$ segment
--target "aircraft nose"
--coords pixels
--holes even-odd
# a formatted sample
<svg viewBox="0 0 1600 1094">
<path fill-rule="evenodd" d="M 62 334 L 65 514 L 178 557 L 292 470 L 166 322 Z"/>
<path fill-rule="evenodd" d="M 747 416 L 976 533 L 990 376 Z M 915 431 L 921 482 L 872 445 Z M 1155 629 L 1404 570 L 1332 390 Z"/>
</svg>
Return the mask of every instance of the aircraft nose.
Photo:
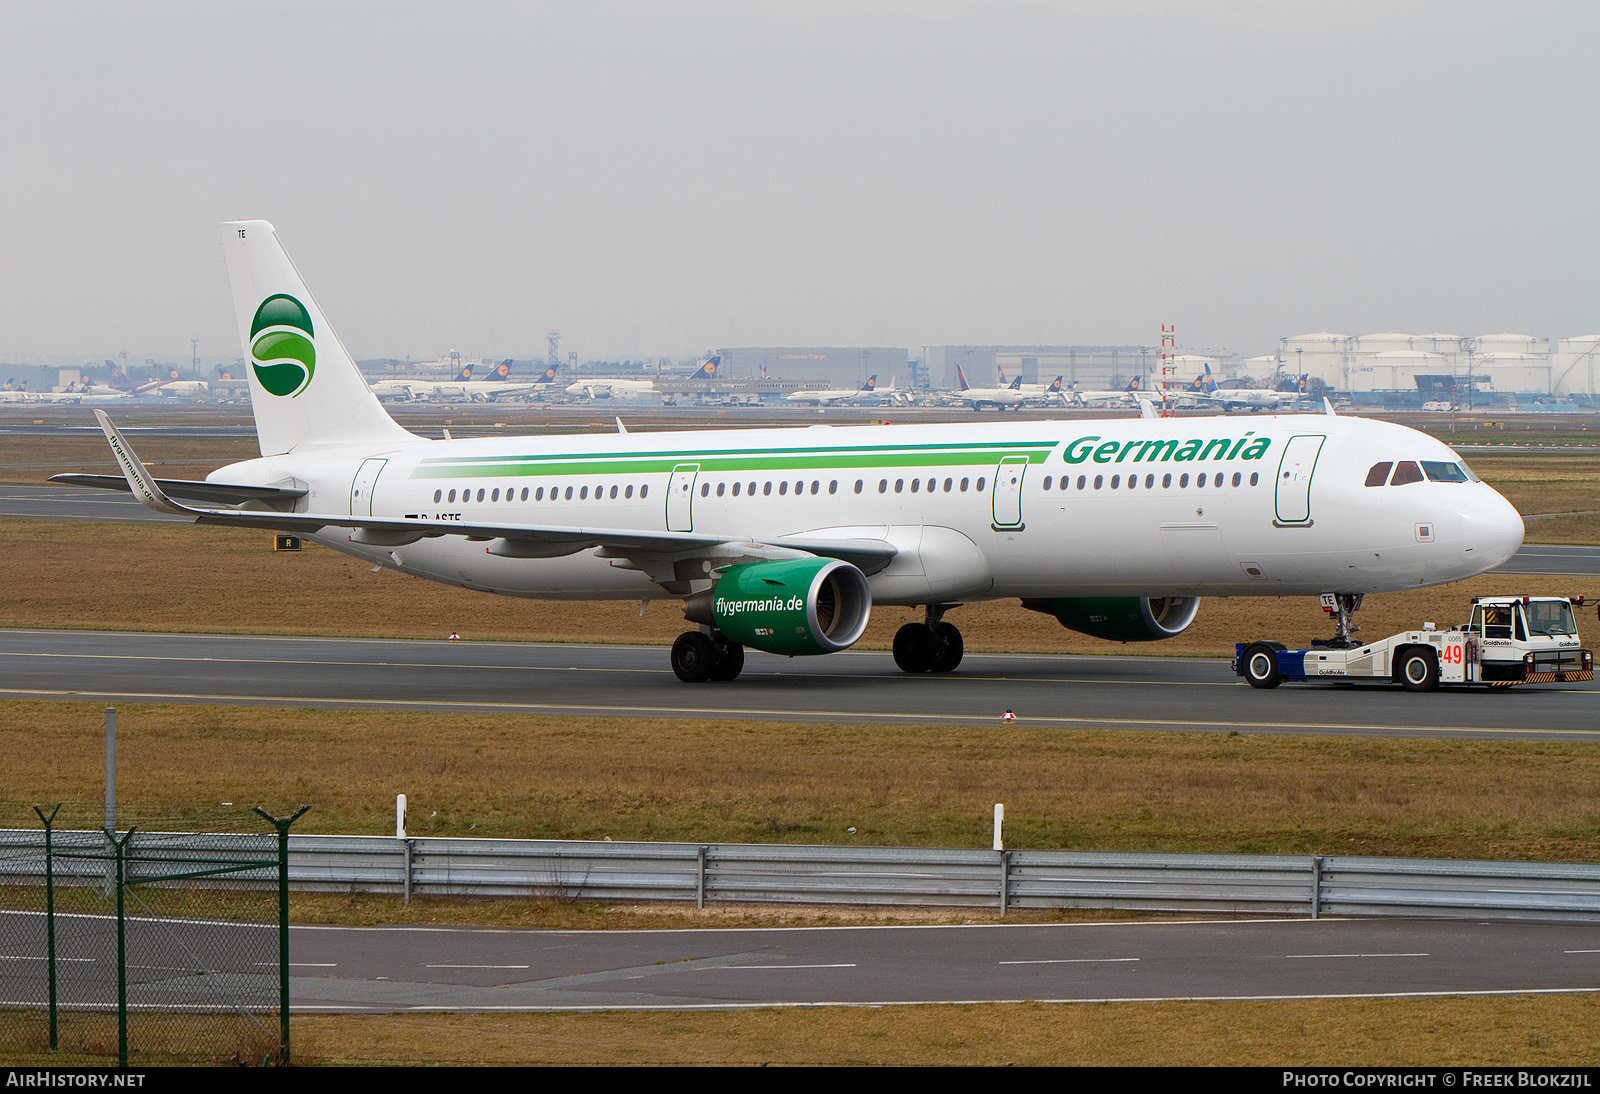
<svg viewBox="0 0 1600 1094">
<path fill-rule="evenodd" d="M 1461 511 L 1461 526 L 1462 538 L 1478 566 L 1485 570 L 1500 566 L 1516 554 L 1523 541 L 1525 529 L 1521 516 L 1510 502 L 1492 490 L 1465 505 Z"/>
</svg>

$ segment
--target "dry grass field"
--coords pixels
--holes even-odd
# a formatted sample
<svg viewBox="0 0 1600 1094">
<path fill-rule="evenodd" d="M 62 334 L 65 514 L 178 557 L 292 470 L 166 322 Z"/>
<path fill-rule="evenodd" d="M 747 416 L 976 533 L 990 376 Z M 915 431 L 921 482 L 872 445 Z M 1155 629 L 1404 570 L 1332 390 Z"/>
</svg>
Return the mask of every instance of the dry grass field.
<svg viewBox="0 0 1600 1094">
<path fill-rule="evenodd" d="M 1007 845 L 1020 848 L 1350 854 L 1600 862 L 1600 748 L 1589 744 L 1060 730 L 1028 726 L 832 725 L 673 719 L 585 719 L 128 704 L 119 707 L 119 795 L 124 823 L 178 829 L 260 828 L 248 807 L 314 805 L 298 831 L 392 833 L 394 794 L 407 793 L 411 831 L 417 835 L 987 847 L 993 802 L 1007 804 Z M 83 703 L 13 701 L 0 705 L 0 755 L 5 755 L 4 827 L 33 825 L 28 803 L 70 802 L 64 825 L 91 820 L 102 779 L 99 706 Z"/>
<path fill-rule="evenodd" d="M 459 1064 L 752 1065 L 1183 1066 L 1592 1066 L 1600 1062 L 1600 998 L 1588 995 L 1475 998 L 1077 1004 L 1014 1004 L 655 1013 L 299 1017 L 293 1027 L 296 1059 L 309 1064 Z"/>
<path fill-rule="evenodd" d="M 1594 1067 L 1600 1060 L 1600 1000 L 1590 994 L 1522 997 L 1063 1004 L 1036 1003 L 763 1009 L 736 1011 L 294 1016 L 291 1028 L 294 1063 L 299 1066 L 534 1066 L 538 1065 L 711 1066 L 929 1066 Z M 59 1053 L 48 1052 L 41 1033 L 6 1055 L 9 1066 L 70 1066 L 100 1063 L 116 1048 L 115 1024 L 102 1016 L 68 1015 Z M 177 1062 L 166 1053 L 170 1046 L 193 1050 L 194 1017 L 181 1025 L 190 1038 L 167 1045 L 177 1031 L 150 1025 L 135 1030 L 129 1064 L 136 1069 Z M 238 1058 L 253 1061 L 276 1048 L 271 1036 L 238 1029 L 237 1018 L 218 1019 L 214 1044 L 238 1044 Z"/>
</svg>

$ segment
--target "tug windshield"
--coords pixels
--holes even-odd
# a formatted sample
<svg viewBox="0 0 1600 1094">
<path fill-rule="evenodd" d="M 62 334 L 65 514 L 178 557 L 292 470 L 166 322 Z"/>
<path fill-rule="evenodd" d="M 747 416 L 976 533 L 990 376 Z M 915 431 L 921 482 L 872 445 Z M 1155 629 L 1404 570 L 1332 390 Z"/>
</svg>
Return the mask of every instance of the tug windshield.
<svg viewBox="0 0 1600 1094">
<path fill-rule="evenodd" d="M 1568 601 L 1548 600 L 1544 601 L 1531 601 L 1524 606 L 1531 635 L 1545 637 L 1570 637 L 1576 634 L 1574 615 Z"/>
</svg>

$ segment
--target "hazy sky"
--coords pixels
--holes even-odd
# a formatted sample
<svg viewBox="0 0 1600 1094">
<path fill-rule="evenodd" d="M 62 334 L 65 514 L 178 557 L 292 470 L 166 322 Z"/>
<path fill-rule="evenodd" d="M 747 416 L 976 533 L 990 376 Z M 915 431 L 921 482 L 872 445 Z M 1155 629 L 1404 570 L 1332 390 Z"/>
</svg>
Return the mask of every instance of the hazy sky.
<svg viewBox="0 0 1600 1094">
<path fill-rule="evenodd" d="M 1584 2 L 871 2 L 612 2 L 32 3 L 0 2 L 0 359 L 187 356 L 191 334 L 206 355 L 239 353 L 216 222 L 269 218 L 356 356 L 542 355 L 547 327 L 584 358 L 684 354 L 726 344 L 1157 343 L 1160 323 L 1177 323 L 1182 345 L 1270 353 L 1280 336 L 1318 330 L 1582 335 L 1600 331 L 1600 5 Z"/>
</svg>

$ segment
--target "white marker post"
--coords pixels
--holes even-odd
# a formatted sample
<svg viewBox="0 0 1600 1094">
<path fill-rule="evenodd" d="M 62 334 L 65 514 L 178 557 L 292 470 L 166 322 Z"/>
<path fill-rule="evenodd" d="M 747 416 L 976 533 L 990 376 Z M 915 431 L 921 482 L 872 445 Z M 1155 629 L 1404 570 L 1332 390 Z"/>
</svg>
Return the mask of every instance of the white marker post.
<svg viewBox="0 0 1600 1094">
<path fill-rule="evenodd" d="M 411 841 L 406 838 L 406 818 L 407 800 L 405 794 L 397 794 L 396 799 L 396 838 L 401 841 L 404 869 L 403 902 L 409 906 L 411 896 L 413 846 Z"/>
<path fill-rule="evenodd" d="M 993 851 L 1003 851 L 1003 837 L 1004 805 L 997 802 L 994 806 L 993 821 Z"/>
<path fill-rule="evenodd" d="M 116 708 L 105 708 L 104 715 L 105 770 L 104 785 L 104 827 L 114 832 L 116 828 Z"/>
</svg>

